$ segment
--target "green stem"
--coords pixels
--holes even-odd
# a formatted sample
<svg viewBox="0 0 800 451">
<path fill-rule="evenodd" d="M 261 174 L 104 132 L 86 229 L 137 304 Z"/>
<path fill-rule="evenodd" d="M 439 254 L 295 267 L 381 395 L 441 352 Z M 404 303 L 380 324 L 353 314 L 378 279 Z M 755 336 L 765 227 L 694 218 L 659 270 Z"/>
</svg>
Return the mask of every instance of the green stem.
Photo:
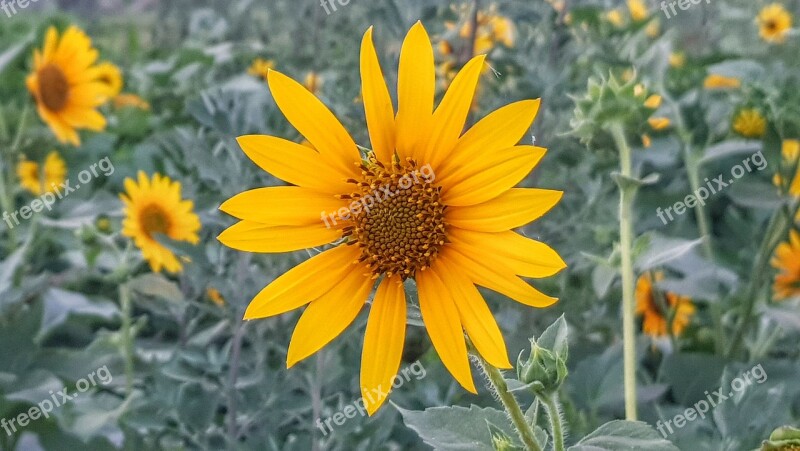
<svg viewBox="0 0 800 451">
<path fill-rule="evenodd" d="M 12 213 L 13 203 L 13 185 L 10 183 L 14 180 L 13 173 L 14 162 L 16 161 L 16 154 L 18 153 L 22 138 L 27 127 L 27 121 L 29 109 L 29 105 L 26 103 L 19 120 L 16 133 L 7 155 L 0 155 L 0 158 L 6 162 L 0 168 L 0 207 L 5 212 Z M 14 227 L 9 227 L 9 234 L 10 248 L 13 249 L 16 243 L 16 231 Z"/>
<path fill-rule="evenodd" d="M 133 390 L 134 370 L 134 347 L 132 329 L 132 306 L 130 290 L 127 278 L 124 282 L 119 285 L 119 293 L 122 312 L 122 342 L 124 362 L 124 366 L 126 378 L 126 390 L 125 388 L 126 397 L 130 396 Z"/>
<path fill-rule="evenodd" d="M 632 206 L 636 191 L 635 186 L 626 186 L 624 182 L 620 185 L 620 209 L 619 213 L 622 291 L 624 358 L 624 383 L 626 419 L 630 421 L 637 421 L 636 365 L 636 340 L 635 317 L 634 282 L 634 272 L 632 256 L 633 249 L 633 227 Z M 621 175 L 628 179 L 632 179 L 632 165 L 631 150 L 626 139 L 622 123 L 613 123 L 610 130 L 619 152 L 620 158 Z"/>
<path fill-rule="evenodd" d="M 536 440 L 534 430 L 526 420 L 524 413 L 512 393 L 508 392 L 508 387 L 499 369 L 486 362 L 474 349 L 470 344 L 471 351 L 491 385 L 491 387 L 501 401 L 526 449 L 530 451 L 541 451 L 541 448 Z"/>
<path fill-rule="evenodd" d="M 547 411 L 551 426 L 551 431 L 554 442 L 554 451 L 565 451 L 564 438 L 564 433 L 561 414 L 561 411 L 558 399 L 558 394 L 555 393 L 551 395 L 537 395 L 538 398 L 541 399 Z"/>
</svg>

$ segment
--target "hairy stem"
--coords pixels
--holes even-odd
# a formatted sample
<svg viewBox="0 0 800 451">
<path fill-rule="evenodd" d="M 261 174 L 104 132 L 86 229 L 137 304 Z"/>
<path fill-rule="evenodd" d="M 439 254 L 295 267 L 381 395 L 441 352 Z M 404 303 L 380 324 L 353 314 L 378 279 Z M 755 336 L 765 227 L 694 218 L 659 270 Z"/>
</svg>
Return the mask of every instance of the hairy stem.
<svg viewBox="0 0 800 451">
<path fill-rule="evenodd" d="M 125 390 L 126 398 L 130 396 L 133 390 L 134 370 L 134 348 L 132 328 L 132 304 L 129 284 L 127 278 L 119 287 L 119 293 L 122 312 L 122 342 L 124 362 L 124 367 L 126 378 Z"/>
<path fill-rule="evenodd" d="M 554 451 L 565 451 L 564 438 L 564 431 L 561 414 L 561 411 L 558 399 L 558 394 L 555 393 L 551 395 L 537 395 L 541 400 L 547 411 L 551 426 L 551 431 L 554 442 Z"/>
</svg>

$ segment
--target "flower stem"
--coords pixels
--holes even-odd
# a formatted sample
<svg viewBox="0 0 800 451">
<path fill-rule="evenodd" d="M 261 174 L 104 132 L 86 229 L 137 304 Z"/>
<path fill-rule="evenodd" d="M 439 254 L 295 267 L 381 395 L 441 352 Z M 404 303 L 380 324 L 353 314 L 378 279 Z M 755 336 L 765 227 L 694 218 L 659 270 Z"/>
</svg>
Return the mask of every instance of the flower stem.
<svg viewBox="0 0 800 451">
<path fill-rule="evenodd" d="M 636 190 L 635 186 L 628 186 L 623 182 L 620 186 L 620 213 L 619 211 L 622 292 L 624 356 L 624 383 L 626 419 L 630 421 L 636 421 L 637 417 L 636 370 L 636 341 L 634 291 L 634 274 L 632 257 L 633 237 L 633 229 L 632 206 Z M 631 150 L 625 137 L 623 126 L 619 123 L 613 123 L 610 130 L 619 152 L 620 158 L 621 175 L 628 179 L 632 178 L 632 167 Z"/>
<path fill-rule="evenodd" d="M 468 341 L 471 352 L 489 381 L 491 388 L 497 395 L 511 419 L 517 433 L 528 451 L 541 451 L 541 448 L 536 440 L 534 431 L 531 425 L 527 422 L 524 414 L 513 394 L 508 391 L 508 387 L 500 370 L 488 363 L 477 353 Z"/>
<path fill-rule="evenodd" d="M 130 289 L 127 278 L 119 287 L 119 293 L 122 312 L 122 342 L 126 383 L 125 388 L 126 397 L 130 396 L 133 390 L 134 368 L 134 353 L 132 327 L 132 307 Z"/>
<path fill-rule="evenodd" d="M 558 399 L 558 393 L 550 395 L 537 394 L 537 396 L 542 402 L 546 408 L 551 425 L 551 431 L 554 442 L 554 451 L 565 451 L 564 438 L 564 433 L 561 414 L 561 411 Z"/>
</svg>

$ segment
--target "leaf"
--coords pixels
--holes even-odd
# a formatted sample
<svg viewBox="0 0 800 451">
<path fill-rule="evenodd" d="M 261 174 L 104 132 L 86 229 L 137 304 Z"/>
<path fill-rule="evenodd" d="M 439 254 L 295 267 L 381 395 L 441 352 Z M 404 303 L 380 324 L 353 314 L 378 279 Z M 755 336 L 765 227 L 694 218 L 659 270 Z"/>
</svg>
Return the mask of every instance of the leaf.
<svg viewBox="0 0 800 451">
<path fill-rule="evenodd" d="M 566 361 L 568 356 L 568 326 L 563 314 L 559 318 L 544 331 L 536 342 L 537 345 L 553 352 L 559 357 Z"/>
<path fill-rule="evenodd" d="M 651 238 L 649 248 L 636 258 L 635 266 L 641 271 L 645 271 L 660 266 L 689 252 L 702 243 L 704 239 L 689 240 L 669 238 L 653 234 Z"/>
<path fill-rule="evenodd" d="M 761 141 L 747 140 L 734 140 L 732 141 L 726 141 L 707 148 L 699 162 L 702 165 L 715 160 L 729 157 L 735 155 L 751 155 L 761 150 L 763 146 Z"/>
<path fill-rule="evenodd" d="M 493 447 L 490 433 L 486 428 L 486 422 L 491 423 L 508 436 L 514 438 L 514 446 L 521 446 L 504 412 L 491 408 L 483 408 L 473 405 L 468 408 L 459 406 L 435 407 L 420 411 L 405 410 L 393 403 L 402 416 L 405 424 L 419 434 L 423 441 L 437 450 L 446 451 L 461 451 L 465 450 L 476 451 L 493 451 Z"/>
<path fill-rule="evenodd" d="M 84 295 L 79 293 L 64 290 L 56 288 L 51 288 L 43 294 L 44 313 L 41 330 L 39 331 L 38 338 L 45 336 L 66 322 L 70 315 L 76 315 L 91 316 L 108 320 L 117 316 L 119 311 L 115 305 L 108 301 L 93 301 Z"/>
<path fill-rule="evenodd" d="M 665 439 L 649 425 L 643 422 L 637 422 L 614 420 L 601 426 L 596 430 L 585 437 L 574 446 L 567 449 L 571 451 L 639 451 L 643 450 L 654 451 L 681 451 L 674 445 Z"/>
<path fill-rule="evenodd" d="M 674 353 L 665 357 L 660 368 L 660 378 L 670 385 L 673 397 L 678 404 L 688 407 L 700 400 L 705 399 L 704 391 L 711 391 L 717 387 L 726 363 L 724 358 L 710 354 L 690 353 Z"/>
<path fill-rule="evenodd" d="M 5 69 L 27 46 L 33 37 L 29 35 L 16 45 L 4 51 L 0 56 L 0 73 L 2 73 Z"/>
<path fill-rule="evenodd" d="M 140 294 L 147 296 L 160 298 L 168 301 L 181 302 L 184 300 L 183 294 L 175 283 L 166 279 L 162 274 L 148 273 L 137 277 L 129 282 L 131 289 Z"/>
</svg>

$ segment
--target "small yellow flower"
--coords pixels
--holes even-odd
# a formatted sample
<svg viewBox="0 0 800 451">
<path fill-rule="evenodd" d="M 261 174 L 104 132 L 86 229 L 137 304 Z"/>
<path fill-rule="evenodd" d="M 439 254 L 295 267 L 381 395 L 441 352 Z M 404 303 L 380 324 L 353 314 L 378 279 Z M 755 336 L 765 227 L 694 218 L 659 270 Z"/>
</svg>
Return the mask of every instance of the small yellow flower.
<svg viewBox="0 0 800 451">
<path fill-rule="evenodd" d="M 206 291 L 207 296 L 213 303 L 219 307 L 224 307 L 226 303 L 225 299 L 217 289 L 212 287 L 208 287 Z"/>
<path fill-rule="evenodd" d="M 724 76 L 716 74 L 710 74 L 705 78 L 704 83 L 704 89 L 718 89 L 737 88 L 741 86 L 741 82 L 738 78 Z"/>
<path fill-rule="evenodd" d="M 757 18 L 757 22 L 759 27 L 759 33 L 761 38 L 768 43 L 777 44 L 784 42 L 788 33 L 792 27 L 793 22 L 792 15 L 786 10 L 784 6 L 778 3 L 773 3 L 763 8 L 760 12 Z"/>
<path fill-rule="evenodd" d="M 766 120 L 759 110 L 754 108 L 741 109 L 738 114 L 735 116 L 732 127 L 734 131 L 744 137 L 751 138 L 757 138 L 764 135 L 766 128 Z"/>
<path fill-rule="evenodd" d="M 133 239 L 154 272 L 159 272 L 163 269 L 173 274 L 182 271 L 182 265 L 172 251 L 157 241 L 157 235 L 163 235 L 172 240 L 188 242 L 195 245 L 199 240 L 198 233 L 201 227 L 200 219 L 193 211 L 194 206 L 192 200 L 181 200 L 181 183 L 155 173 L 151 179 L 144 172 L 140 171 L 138 175 L 138 182 L 130 178 L 124 181 L 126 193 L 119 195 L 124 204 L 124 217 L 122 234 Z"/>
<path fill-rule="evenodd" d="M 782 146 L 782 153 L 785 166 L 791 169 L 797 168 L 794 176 L 789 184 L 788 191 L 789 196 L 800 197 L 800 165 L 798 165 L 798 158 L 800 158 L 800 141 L 796 140 L 784 140 Z M 781 174 L 778 173 L 774 176 L 773 181 L 776 186 L 781 187 L 784 185 L 784 180 Z M 800 219 L 800 213 L 798 213 L 798 219 Z"/>
<path fill-rule="evenodd" d="M 262 78 L 266 80 L 269 70 L 274 68 L 274 61 L 261 58 L 256 58 L 252 63 L 248 71 L 249 75 Z"/>
<path fill-rule="evenodd" d="M 71 25 L 60 37 L 55 27 L 50 27 L 47 31 L 43 48 L 35 50 L 33 70 L 26 79 L 26 86 L 36 101 L 39 116 L 49 127 L 60 142 L 80 145 L 79 129 L 102 131 L 106 126 L 106 120 L 96 109 L 109 99 L 109 85 L 99 80 L 97 75 L 102 75 L 102 67 L 95 64 L 99 53 L 92 46 L 90 38 L 81 30 Z"/>
<path fill-rule="evenodd" d="M 624 23 L 624 19 L 622 13 L 618 10 L 614 9 L 614 10 L 608 12 L 605 16 L 606 20 L 616 27 L 621 27 Z"/>
<path fill-rule="evenodd" d="M 681 52 L 674 52 L 669 55 L 669 59 L 668 61 L 670 66 L 674 68 L 682 68 L 685 64 L 685 54 Z"/>
<path fill-rule="evenodd" d="M 636 22 L 642 21 L 648 17 L 648 10 L 647 6 L 643 0 L 627 0 L 627 4 L 630 15 L 632 20 Z"/>
<path fill-rule="evenodd" d="M 95 226 L 98 231 L 108 234 L 112 231 L 112 223 L 110 219 L 106 216 L 100 216 L 95 222 Z"/>
<path fill-rule="evenodd" d="M 647 99 L 644 104 L 644 106 L 650 109 L 656 109 L 661 105 L 662 101 L 662 99 L 660 95 L 654 94 L 647 98 Z"/>
<path fill-rule="evenodd" d="M 641 137 L 643 147 L 646 148 L 650 148 L 652 144 L 652 140 L 650 136 L 647 134 L 643 134 Z"/>
<path fill-rule="evenodd" d="M 655 38 L 659 36 L 661 32 L 661 28 L 659 20 L 654 20 L 649 23 L 645 29 L 645 34 L 651 38 Z"/>
<path fill-rule="evenodd" d="M 636 299 L 637 303 L 636 314 L 643 317 L 642 331 L 654 338 L 666 337 L 670 329 L 673 336 L 680 336 L 690 323 L 696 309 L 690 298 L 669 292 L 657 293 L 653 286 L 654 282 L 661 282 L 664 278 L 664 274 L 659 271 L 653 274 L 646 273 L 639 277 L 636 287 Z M 658 301 L 657 295 L 663 296 L 664 306 Z M 671 326 L 668 328 L 668 321 L 672 317 Z M 664 311 L 665 306 L 670 311 Z"/>
<path fill-rule="evenodd" d="M 444 56 L 448 56 L 452 54 L 453 52 L 453 48 L 450 42 L 444 39 L 441 39 L 437 45 L 438 50 L 440 55 Z"/>
<path fill-rule="evenodd" d="M 780 244 L 776 250 L 771 265 L 779 271 L 774 280 L 774 296 L 776 300 L 783 300 L 800 295 L 800 234 L 797 230 L 792 230 L 788 241 Z"/>
<path fill-rule="evenodd" d="M 323 83 L 323 78 L 313 71 L 309 71 L 304 80 L 304 85 L 311 93 L 317 94 Z"/>
<path fill-rule="evenodd" d="M 113 101 L 113 105 L 115 109 L 120 109 L 128 107 L 137 108 L 143 110 L 150 110 L 150 104 L 139 96 L 135 94 L 129 93 L 122 93 L 114 97 Z"/>
<path fill-rule="evenodd" d="M 17 167 L 17 174 L 20 180 L 20 185 L 32 194 L 37 196 L 49 192 L 54 192 L 60 184 L 64 182 L 67 171 L 66 164 L 57 151 L 51 151 L 46 158 L 42 170 L 39 163 L 26 160 L 21 161 Z"/>
<path fill-rule="evenodd" d="M 478 28 L 475 34 L 474 55 L 488 53 L 499 43 L 509 48 L 514 46 L 515 40 L 515 28 L 513 22 L 508 18 L 491 9 L 485 12 L 481 10 L 478 14 L 477 20 Z M 472 20 L 465 20 L 462 26 L 459 30 L 459 36 L 467 40 L 472 34 Z"/>
<path fill-rule="evenodd" d="M 648 119 L 648 123 L 653 130 L 659 131 L 668 128 L 672 122 L 668 118 L 660 117 L 652 117 Z"/>
<path fill-rule="evenodd" d="M 123 85 L 123 79 L 121 70 L 115 65 L 109 62 L 102 62 L 96 66 L 97 74 L 97 80 L 105 84 L 108 88 L 108 97 L 113 98 L 121 92 Z"/>
</svg>

